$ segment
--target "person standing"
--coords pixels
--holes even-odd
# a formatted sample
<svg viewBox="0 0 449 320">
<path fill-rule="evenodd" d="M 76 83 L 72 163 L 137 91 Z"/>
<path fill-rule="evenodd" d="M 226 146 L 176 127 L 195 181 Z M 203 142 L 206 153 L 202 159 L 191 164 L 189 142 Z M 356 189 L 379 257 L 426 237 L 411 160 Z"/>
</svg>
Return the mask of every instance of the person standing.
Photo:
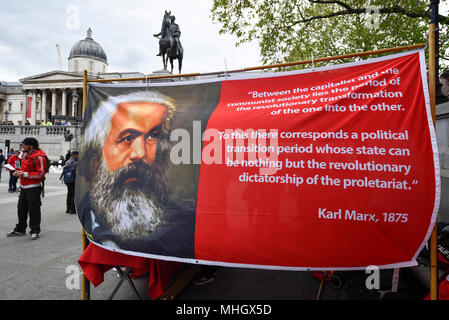
<svg viewBox="0 0 449 320">
<path fill-rule="evenodd" d="M 63 180 L 66 185 L 68 190 L 66 200 L 66 213 L 72 214 L 76 214 L 75 202 L 74 201 L 75 192 L 76 172 L 78 164 L 78 151 L 72 151 L 72 157 L 67 161 L 65 165 L 62 173 L 60 179 Z"/>
<path fill-rule="evenodd" d="M 12 193 L 17 191 L 17 183 L 18 177 L 14 176 L 14 172 L 20 170 L 21 166 L 20 151 L 16 150 L 13 155 L 9 156 L 8 164 L 12 166 L 16 170 L 9 169 L 10 176 L 9 180 L 9 184 L 8 193 Z"/>
<path fill-rule="evenodd" d="M 7 161 L 8 163 L 10 156 L 11 156 L 15 153 L 13 148 L 11 148 L 7 154 L 6 162 Z"/>
<path fill-rule="evenodd" d="M 65 156 L 65 162 L 69 161 L 69 159 L 70 159 L 72 155 L 71 154 L 71 150 L 67 150 L 67 152 Z"/>
<path fill-rule="evenodd" d="M 5 161 L 5 158 L 3 154 L 3 150 L 1 148 L 0 150 L 0 180 L 1 182 L 1 177 L 3 165 Z"/>
<path fill-rule="evenodd" d="M 32 137 L 27 137 L 22 142 L 23 155 L 21 163 L 21 169 L 14 172 L 14 176 L 19 177 L 21 186 L 17 209 L 18 215 L 18 222 L 13 231 L 7 234 L 7 237 L 21 236 L 26 234 L 27 220 L 29 215 L 30 240 L 34 240 L 39 237 L 41 220 L 41 192 L 42 190 L 41 183 L 45 177 L 47 162 L 47 156 L 39 147 L 38 140 Z"/>
</svg>

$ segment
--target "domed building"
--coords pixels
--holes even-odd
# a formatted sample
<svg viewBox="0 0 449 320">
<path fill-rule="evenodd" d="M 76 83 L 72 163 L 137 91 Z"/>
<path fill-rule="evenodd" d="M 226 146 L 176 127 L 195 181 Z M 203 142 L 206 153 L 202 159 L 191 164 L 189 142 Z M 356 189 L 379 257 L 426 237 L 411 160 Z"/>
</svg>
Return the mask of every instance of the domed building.
<svg viewBox="0 0 449 320">
<path fill-rule="evenodd" d="M 32 125 L 50 121 L 55 124 L 54 117 L 82 117 L 83 74 L 86 69 L 89 79 L 108 79 L 145 77 L 141 72 L 107 72 L 108 62 L 106 53 L 102 46 L 92 38 L 92 28 L 88 28 L 86 38 L 79 40 L 72 46 L 68 58 L 68 70 L 56 70 L 20 79 L 20 82 L 0 82 L 0 124 L 4 121 L 12 121 L 14 125 L 23 125 L 28 122 Z"/>
<path fill-rule="evenodd" d="M 106 54 L 100 44 L 93 40 L 92 35 L 92 30 L 89 28 L 87 32 L 87 36 L 86 38 L 75 43 L 70 52 L 68 59 L 68 72 L 83 72 L 83 70 L 93 73 L 106 73 L 107 66 L 108 66 Z"/>
<path fill-rule="evenodd" d="M 68 56 L 68 69 L 64 71 L 62 65 L 59 70 L 55 70 L 27 77 L 19 80 L 21 82 L 8 82 L 0 81 L 0 149 L 6 150 L 8 140 L 8 147 L 18 148 L 21 141 L 27 136 L 31 135 L 37 138 L 41 146 L 52 160 L 58 160 L 60 156 L 65 154 L 68 149 L 73 150 L 78 148 L 81 127 L 79 125 L 82 120 L 83 78 L 85 69 L 89 79 L 109 79 L 146 77 L 141 72 L 107 72 L 108 62 L 106 53 L 102 46 L 92 38 L 92 29 L 88 28 L 86 37 L 76 42 L 72 47 Z M 48 122 L 52 122 L 52 127 L 35 127 L 42 122 Z M 67 142 L 64 135 L 69 132 L 75 137 Z M 14 124 L 14 126 L 1 126 L 6 123 Z M 70 122 L 70 127 L 62 126 Z"/>
</svg>

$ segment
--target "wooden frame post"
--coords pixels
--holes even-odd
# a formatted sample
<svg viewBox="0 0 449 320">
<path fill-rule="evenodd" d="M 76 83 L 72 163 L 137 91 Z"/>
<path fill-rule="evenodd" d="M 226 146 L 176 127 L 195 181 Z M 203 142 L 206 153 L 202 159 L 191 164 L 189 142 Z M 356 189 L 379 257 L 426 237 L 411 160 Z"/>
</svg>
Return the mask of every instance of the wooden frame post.
<svg viewBox="0 0 449 320">
<path fill-rule="evenodd" d="M 438 58 L 439 43 L 438 30 L 439 25 L 438 22 L 439 0 L 430 0 L 431 16 L 431 22 L 429 26 L 428 44 L 429 56 L 429 87 L 430 105 L 433 123 L 435 128 L 436 122 L 436 83 L 438 80 L 439 59 Z M 437 221 L 436 221 L 431 235 L 430 242 L 430 300 L 438 300 L 438 268 L 437 255 L 438 257 L 437 248 Z"/>
<path fill-rule="evenodd" d="M 435 116 L 436 92 L 436 79 L 435 56 L 435 25 L 430 23 L 429 30 L 429 78 L 428 76 L 429 83 L 429 87 L 430 105 L 434 127 L 436 119 Z M 437 224 L 436 221 L 431 235 L 430 242 L 430 249 L 429 247 L 430 255 L 430 300 L 438 300 L 438 282 L 437 284 L 438 277 L 437 254 Z"/>
<path fill-rule="evenodd" d="M 81 278 L 81 288 L 82 300 L 90 300 L 90 284 L 86 277 L 85 277 L 84 273 L 82 273 Z M 83 77 L 83 98 L 82 117 L 84 120 L 85 111 L 87 100 L 87 70 L 84 70 Z M 82 228 L 82 252 L 84 253 L 85 249 L 87 248 L 88 242 L 87 236 L 84 228 Z"/>
</svg>

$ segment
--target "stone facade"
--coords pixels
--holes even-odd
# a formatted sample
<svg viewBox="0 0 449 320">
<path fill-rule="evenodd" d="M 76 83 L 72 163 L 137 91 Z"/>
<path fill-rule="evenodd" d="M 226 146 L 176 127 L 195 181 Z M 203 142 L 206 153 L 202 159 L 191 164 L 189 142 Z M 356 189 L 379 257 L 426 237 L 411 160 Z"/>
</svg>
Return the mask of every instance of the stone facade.
<svg viewBox="0 0 449 320">
<path fill-rule="evenodd" d="M 10 144 L 10 148 L 19 149 L 21 141 L 27 137 L 35 137 L 39 142 L 40 147 L 52 161 L 57 161 L 61 155 L 64 157 L 68 150 L 79 150 L 79 146 L 81 138 L 81 126 L 0 126 L 0 147 L 5 153 L 6 145 L 6 140 L 9 140 Z M 72 134 L 73 138 L 68 142 L 65 138 L 68 134 Z"/>
<path fill-rule="evenodd" d="M 42 121 L 52 121 L 52 117 L 58 115 L 65 115 L 77 117 L 81 117 L 82 112 L 81 107 L 82 98 L 83 76 L 81 73 L 61 71 L 54 71 L 21 79 L 22 87 L 26 98 L 25 103 L 27 107 L 22 110 L 21 118 L 11 119 L 16 124 L 25 124 L 25 120 L 29 121 L 32 126 Z"/>
<path fill-rule="evenodd" d="M 103 62 L 92 59 L 88 60 L 84 58 L 71 58 L 68 65 L 69 71 L 74 72 L 82 72 L 83 70 L 87 70 L 88 72 L 95 73 L 106 73 L 106 71 L 107 65 Z"/>
<path fill-rule="evenodd" d="M 12 120 L 16 124 L 20 123 L 17 121 L 22 121 L 22 115 L 26 106 L 26 94 L 23 88 L 21 83 L 12 83 L 0 82 L 0 123 L 5 120 Z"/>
</svg>

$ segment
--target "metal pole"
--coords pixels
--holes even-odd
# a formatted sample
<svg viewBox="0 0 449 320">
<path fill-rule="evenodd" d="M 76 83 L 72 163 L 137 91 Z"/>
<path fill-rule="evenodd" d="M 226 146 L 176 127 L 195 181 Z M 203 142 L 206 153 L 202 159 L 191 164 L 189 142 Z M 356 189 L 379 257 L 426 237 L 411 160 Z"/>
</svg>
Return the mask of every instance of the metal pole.
<svg viewBox="0 0 449 320">
<path fill-rule="evenodd" d="M 434 35 L 435 43 L 434 41 L 435 51 L 435 55 L 434 59 L 435 61 L 435 83 L 438 84 L 439 82 L 439 18 L 438 20 L 439 12 L 439 4 L 440 0 L 431 0 L 431 24 L 435 24 Z"/>
<path fill-rule="evenodd" d="M 83 101 L 82 114 L 82 118 L 84 118 L 85 111 L 87 100 L 87 81 L 88 83 L 87 76 L 87 70 L 84 70 L 83 77 Z"/>
<path fill-rule="evenodd" d="M 82 300 L 90 300 L 90 284 L 86 277 L 85 277 L 84 273 L 82 273 L 81 278 L 81 286 Z M 85 109 L 87 100 L 87 72 L 88 71 L 84 70 L 83 83 L 83 101 L 82 118 L 84 118 Z M 84 228 L 82 228 L 82 252 L 84 253 L 85 249 L 87 248 L 88 242 L 87 236 Z"/>
<path fill-rule="evenodd" d="M 432 10 L 431 19 L 431 23 L 429 26 L 429 38 L 428 42 L 429 50 L 429 86 L 430 104 L 433 121 L 435 127 L 436 84 L 438 77 L 438 64 L 436 39 L 435 35 L 438 27 L 437 21 L 438 13 L 438 4 L 439 0 L 431 0 L 431 6 Z M 437 253 L 437 228 L 435 223 L 430 240 L 430 300 L 438 300 L 438 276 Z"/>
</svg>

